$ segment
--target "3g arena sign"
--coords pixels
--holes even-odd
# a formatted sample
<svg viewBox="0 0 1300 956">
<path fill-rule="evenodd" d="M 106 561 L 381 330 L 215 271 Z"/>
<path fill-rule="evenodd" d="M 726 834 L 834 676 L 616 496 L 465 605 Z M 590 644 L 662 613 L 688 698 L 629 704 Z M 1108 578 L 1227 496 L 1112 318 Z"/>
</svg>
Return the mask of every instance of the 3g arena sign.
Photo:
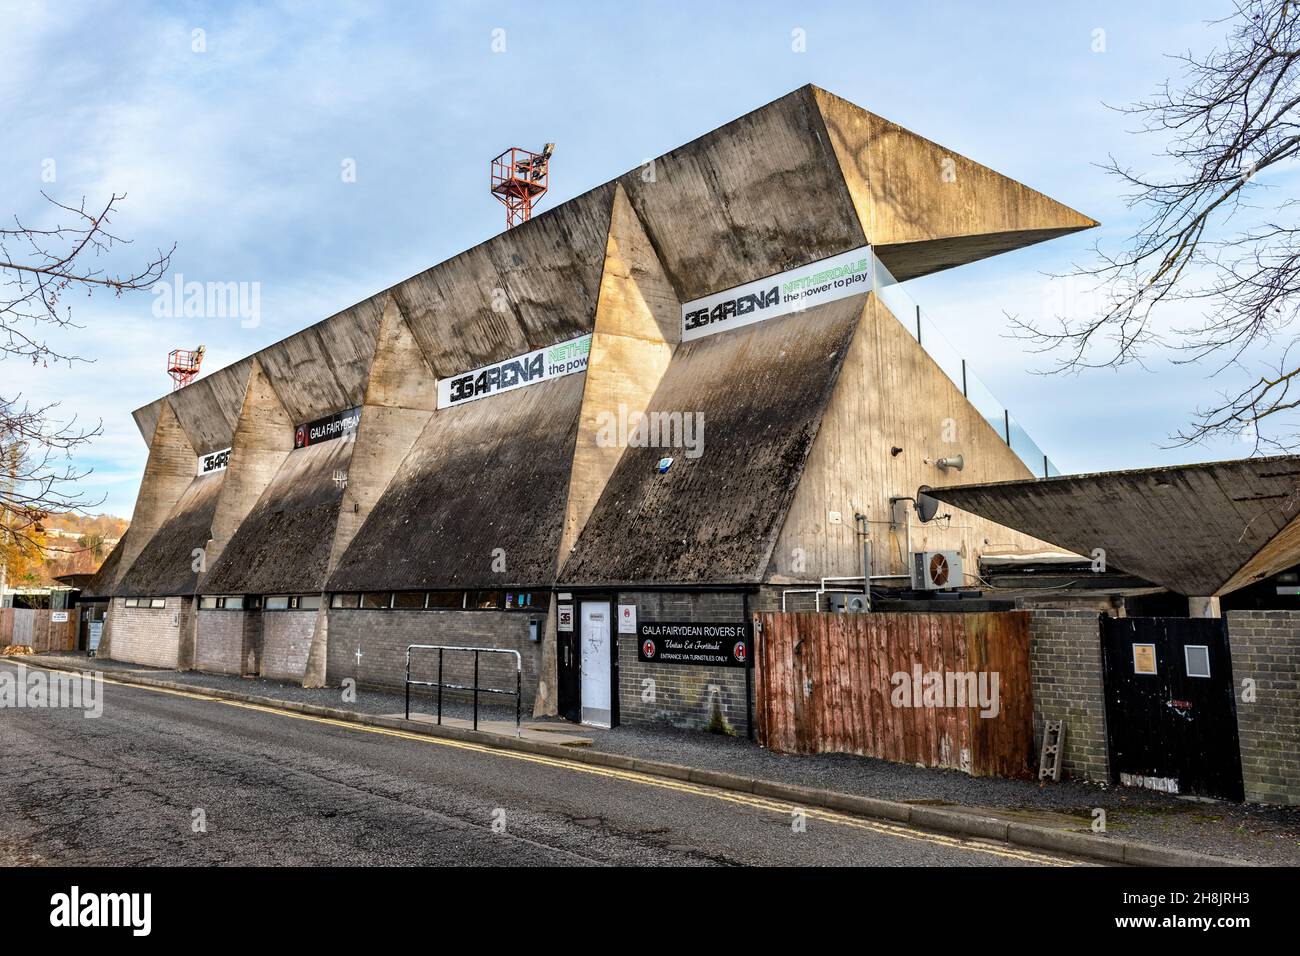
<svg viewBox="0 0 1300 956">
<path fill-rule="evenodd" d="M 787 272 L 688 302 L 682 306 L 683 325 L 682 340 L 686 341 L 748 325 L 868 291 L 872 288 L 872 257 L 868 245 Z"/>
<path fill-rule="evenodd" d="M 228 467 L 230 456 L 232 449 L 228 448 L 199 457 L 197 467 L 197 476 L 200 477 L 224 470 Z"/>
<path fill-rule="evenodd" d="M 591 334 L 581 336 L 488 366 L 438 381 L 438 409 L 449 407 L 585 370 L 587 366 L 591 342 Z"/>
<path fill-rule="evenodd" d="M 357 406 L 311 422 L 298 425 L 295 429 L 294 448 L 298 449 L 323 442 L 340 438 L 354 434 L 359 424 L 361 413 L 361 407 Z"/>
</svg>

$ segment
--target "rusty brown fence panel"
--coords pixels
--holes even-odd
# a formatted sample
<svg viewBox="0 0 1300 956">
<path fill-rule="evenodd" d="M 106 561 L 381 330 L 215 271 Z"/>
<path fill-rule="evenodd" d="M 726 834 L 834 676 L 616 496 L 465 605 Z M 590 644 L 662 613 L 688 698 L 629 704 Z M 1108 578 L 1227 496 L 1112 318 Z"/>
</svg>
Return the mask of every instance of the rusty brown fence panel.
<svg viewBox="0 0 1300 956">
<path fill-rule="evenodd" d="M 1028 616 L 1025 612 L 836 614 L 771 612 L 755 614 L 758 641 L 755 668 L 757 736 L 760 744 L 775 751 L 790 753 L 844 752 L 921 765 L 959 769 L 975 775 L 1027 776 L 1032 758 L 1033 738 Z M 982 690 L 988 707 L 979 705 Z"/>
<path fill-rule="evenodd" d="M 34 652 L 71 651 L 76 649 L 80 612 L 76 609 L 58 612 L 42 609 L 2 608 L 0 612 L 0 647 L 16 644 L 31 646 Z M 66 613 L 67 622 L 56 622 L 52 620 L 52 613 Z"/>
</svg>

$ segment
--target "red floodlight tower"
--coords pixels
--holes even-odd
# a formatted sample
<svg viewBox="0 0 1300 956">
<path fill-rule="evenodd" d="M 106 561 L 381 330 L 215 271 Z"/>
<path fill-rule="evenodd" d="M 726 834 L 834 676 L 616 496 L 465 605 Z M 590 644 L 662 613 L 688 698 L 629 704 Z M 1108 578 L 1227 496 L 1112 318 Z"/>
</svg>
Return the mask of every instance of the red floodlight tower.
<svg viewBox="0 0 1300 956">
<path fill-rule="evenodd" d="M 533 204 L 547 192 L 549 160 L 554 148 L 554 143 L 547 143 L 542 152 L 536 153 L 517 147 L 510 148 L 491 161 L 491 192 L 507 207 L 507 229 L 529 219 Z"/>
<path fill-rule="evenodd" d="M 168 356 L 167 371 L 173 382 L 173 390 L 177 390 L 189 384 L 197 377 L 206 348 L 201 344 L 196 350 L 177 349 L 170 352 Z"/>
</svg>

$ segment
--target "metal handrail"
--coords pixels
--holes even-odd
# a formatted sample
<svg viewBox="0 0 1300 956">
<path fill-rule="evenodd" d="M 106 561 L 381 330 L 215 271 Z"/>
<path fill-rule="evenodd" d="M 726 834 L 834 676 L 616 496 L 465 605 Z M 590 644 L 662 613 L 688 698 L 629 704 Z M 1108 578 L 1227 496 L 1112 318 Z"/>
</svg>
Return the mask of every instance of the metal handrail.
<svg viewBox="0 0 1300 956">
<path fill-rule="evenodd" d="M 410 720 L 410 689 L 412 685 L 437 687 L 437 724 L 442 724 L 442 691 L 444 687 L 451 689 L 465 689 L 473 691 L 473 729 L 478 730 L 478 697 L 479 691 L 516 697 L 516 731 L 518 736 L 521 725 L 522 657 L 518 650 L 498 648 L 447 645 L 413 644 L 407 646 L 406 653 L 405 697 L 406 703 L 405 717 Z M 479 657 L 480 653 L 512 654 L 516 660 L 516 691 L 479 687 Z M 445 651 L 470 652 L 474 653 L 474 682 L 472 686 L 443 682 L 444 655 Z M 438 650 L 438 678 L 437 682 L 412 680 L 410 676 L 411 664 L 411 652 L 416 649 Z"/>
</svg>

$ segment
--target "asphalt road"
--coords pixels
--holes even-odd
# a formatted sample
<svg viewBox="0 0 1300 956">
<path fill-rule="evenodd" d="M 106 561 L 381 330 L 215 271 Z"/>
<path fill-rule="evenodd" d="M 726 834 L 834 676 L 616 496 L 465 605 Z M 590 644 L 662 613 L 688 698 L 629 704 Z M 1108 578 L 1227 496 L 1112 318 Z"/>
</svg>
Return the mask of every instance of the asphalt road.
<svg viewBox="0 0 1300 956">
<path fill-rule="evenodd" d="M 658 778 L 287 714 L 189 695 L 105 682 L 103 716 L 91 719 L 71 709 L 0 709 L 0 865 L 176 865 L 820 865 L 1000 866 L 1069 863 L 1068 859 L 989 842 L 969 841 L 813 809 L 801 821 L 787 804 Z"/>
</svg>

